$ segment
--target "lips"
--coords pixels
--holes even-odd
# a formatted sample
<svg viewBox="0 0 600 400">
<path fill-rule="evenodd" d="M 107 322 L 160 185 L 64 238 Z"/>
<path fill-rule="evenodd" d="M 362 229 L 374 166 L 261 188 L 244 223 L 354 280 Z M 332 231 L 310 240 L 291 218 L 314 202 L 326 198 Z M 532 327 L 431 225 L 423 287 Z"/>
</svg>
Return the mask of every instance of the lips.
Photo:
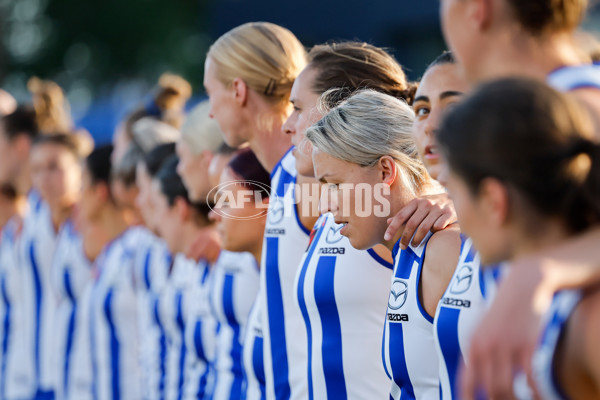
<svg viewBox="0 0 600 400">
<path fill-rule="evenodd" d="M 435 159 L 439 159 L 439 156 L 437 146 L 433 145 L 429 145 L 425 147 L 424 156 L 425 159 L 430 159 L 428 160 Z"/>
</svg>

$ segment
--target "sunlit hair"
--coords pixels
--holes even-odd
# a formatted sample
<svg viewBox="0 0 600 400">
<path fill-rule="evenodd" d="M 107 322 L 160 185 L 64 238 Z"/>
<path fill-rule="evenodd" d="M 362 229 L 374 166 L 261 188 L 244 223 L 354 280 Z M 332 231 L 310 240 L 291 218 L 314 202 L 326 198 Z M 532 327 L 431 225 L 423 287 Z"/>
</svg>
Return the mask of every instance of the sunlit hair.
<svg viewBox="0 0 600 400">
<path fill-rule="evenodd" d="M 588 5 L 588 0 L 506 0 L 512 10 L 514 17 L 523 29 L 535 35 L 539 35 L 547 33 L 569 32 L 574 31 L 584 18 Z"/>
<path fill-rule="evenodd" d="M 207 150 L 213 153 L 217 151 L 224 143 L 223 134 L 216 121 L 209 116 L 210 105 L 208 101 L 203 101 L 190 111 L 187 116 L 181 130 L 183 142 L 189 147 L 192 154 L 197 155 Z"/>
<path fill-rule="evenodd" d="M 414 116 L 413 110 L 403 101 L 388 95 L 372 90 L 361 90 L 332 108 L 322 119 L 307 130 L 306 135 L 314 147 L 335 158 L 365 167 L 375 166 L 382 156 L 391 156 L 400 168 L 400 176 L 406 188 L 416 195 L 429 178 L 425 167 L 419 158 L 416 145 L 412 137 L 412 127 Z M 334 89 L 322 94 L 320 101 L 321 110 L 326 112 L 330 105 L 336 103 L 335 98 L 340 96 L 340 89 Z"/>
<path fill-rule="evenodd" d="M 264 22 L 251 22 L 239 26 L 222 35 L 210 48 L 206 57 L 215 63 L 217 78 L 228 88 L 236 77 L 242 79 L 250 89 L 259 94 L 272 103 L 287 107 L 291 88 L 295 79 L 306 64 L 306 51 L 298 39 L 288 30 L 275 24 Z"/>
<path fill-rule="evenodd" d="M 27 84 L 28 89 L 32 95 L 32 104 L 35 111 L 35 116 L 38 129 L 41 133 L 65 132 L 70 131 L 73 127 L 73 123 L 70 114 L 70 107 L 62 89 L 59 85 L 52 81 L 46 80 L 42 80 L 36 77 L 32 77 Z"/>
</svg>

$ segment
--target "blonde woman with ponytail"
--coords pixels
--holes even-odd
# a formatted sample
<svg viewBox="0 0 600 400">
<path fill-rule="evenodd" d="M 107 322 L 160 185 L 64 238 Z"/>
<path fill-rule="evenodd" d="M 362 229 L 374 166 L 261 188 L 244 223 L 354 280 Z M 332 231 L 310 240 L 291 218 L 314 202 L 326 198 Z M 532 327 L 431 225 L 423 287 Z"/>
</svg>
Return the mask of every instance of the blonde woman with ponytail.
<svg viewBox="0 0 600 400">
<path fill-rule="evenodd" d="M 247 142 L 264 169 L 271 173 L 271 194 L 261 261 L 261 285 L 256 306 L 262 311 L 253 313 L 255 319 L 250 321 L 255 337 L 245 339 L 255 349 L 263 348 L 264 360 L 256 360 L 264 366 L 266 399 L 303 399 L 307 397 L 306 370 L 300 361 L 306 357 L 305 334 L 301 315 L 294 302 L 293 285 L 297 267 L 308 242 L 309 232 L 306 226 L 312 226 L 314 220 L 312 215 L 297 208 L 294 184 L 315 181 L 298 179 L 289 136 L 282 133 L 282 125 L 292 111 L 289 96 L 294 81 L 307 62 L 304 47 L 290 31 L 280 26 L 265 22 L 253 22 L 236 27 L 219 38 L 209 49 L 205 65 L 204 85 L 209 97 L 210 106 L 209 115 L 217 121 L 228 145 L 238 147 Z M 260 358 L 261 353 L 258 349 L 254 354 Z"/>
</svg>

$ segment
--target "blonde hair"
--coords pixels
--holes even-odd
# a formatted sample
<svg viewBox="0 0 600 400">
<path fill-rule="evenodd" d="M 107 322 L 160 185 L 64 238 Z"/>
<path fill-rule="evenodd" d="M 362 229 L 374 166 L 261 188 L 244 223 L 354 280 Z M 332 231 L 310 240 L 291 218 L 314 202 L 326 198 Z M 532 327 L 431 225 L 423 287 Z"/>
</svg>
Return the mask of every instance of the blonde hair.
<svg viewBox="0 0 600 400">
<path fill-rule="evenodd" d="M 69 132 L 73 127 L 73 123 L 70 114 L 70 107 L 62 89 L 59 85 L 52 81 L 46 80 L 42 80 L 36 77 L 31 77 L 26 85 L 32 96 L 32 101 L 35 112 L 37 125 L 39 130 L 42 134 L 49 134 L 57 132 Z"/>
<path fill-rule="evenodd" d="M 267 22 L 251 22 L 239 26 L 222 35 L 209 49 L 207 56 L 216 64 L 217 77 L 224 85 L 229 86 L 235 78 L 241 78 L 246 84 L 251 89 L 273 103 L 287 107 L 291 88 L 295 79 L 306 64 L 306 51 L 298 39 L 286 28 Z"/>
<path fill-rule="evenodd" d="M 307 129 L 306 136 L 313 146 L 335 158 L 365 167 L 375 166 L 382 156 L 391 156 L 400 168 L 401 176 L 406 187 L 417 195 L 429 178 L 425 167 L 419 158 L 416 146 L 411 134 L 414 117 L 413 109 L 403 101 L 391 96 L 369 89 L 359 91 L 327 111 L 335 103 L 335 99 L 346 95 L 341 89 L 331 89 L 321 96 L 319 106 L 322 112 L 328 112 L 321 120 Z"/>
<path fill-rule="evenodd" d="M 193 154 L 197 155 L 206 150 L 215 153 L 224 143 L 223 135 L 216 121 L 209 116 L 210 105 L 208 101 L 203 101 L 192 110 L 187 116 L 182 127 L 182 137 L 190 149 Z"/>
</svg>

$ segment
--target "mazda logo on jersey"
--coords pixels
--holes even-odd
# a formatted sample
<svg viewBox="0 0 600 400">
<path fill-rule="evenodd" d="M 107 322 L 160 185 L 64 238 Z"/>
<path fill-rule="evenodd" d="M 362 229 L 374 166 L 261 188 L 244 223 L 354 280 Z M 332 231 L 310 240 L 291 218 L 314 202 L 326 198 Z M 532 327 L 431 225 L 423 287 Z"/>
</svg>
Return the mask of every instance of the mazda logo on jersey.
<svg viewBox="0 0 600 400">
<path fill-rule="evenodd" d="M 269 209 L 268 220 L 269 223 L 275 225 L 279 223 L 283 220 L 284 214 L 284 204 L 281 198 L 277 198 L 272 204 Z"/>
<path fill-rule="evenodd" d="M 392 284 L 388 304 L 389 308 L 393 310 L 397 310 L 401 308 L 405 303 L 407 298 L 408 286 L 405 281 L 400 279 L 396 279 Z"/>
<path fill-rule="evenodd" d="M 326 235 L 326 242 L 329 244 L 333 244 L 339 242 L 343 237 L 340 233 L 340 231 L 343 227 L 345 225 L 332 225 Z"/>
<path fill-rule="evenodd" d="M 472 282 L 473 276 L 473 269 L 470 265 L 464 264 L 460 269 L 456 275 L 454 279 L 450 288 L 450 293 L 455 294 L 461 294 L 466 292 L 470 287 Z"/>
</svg>

